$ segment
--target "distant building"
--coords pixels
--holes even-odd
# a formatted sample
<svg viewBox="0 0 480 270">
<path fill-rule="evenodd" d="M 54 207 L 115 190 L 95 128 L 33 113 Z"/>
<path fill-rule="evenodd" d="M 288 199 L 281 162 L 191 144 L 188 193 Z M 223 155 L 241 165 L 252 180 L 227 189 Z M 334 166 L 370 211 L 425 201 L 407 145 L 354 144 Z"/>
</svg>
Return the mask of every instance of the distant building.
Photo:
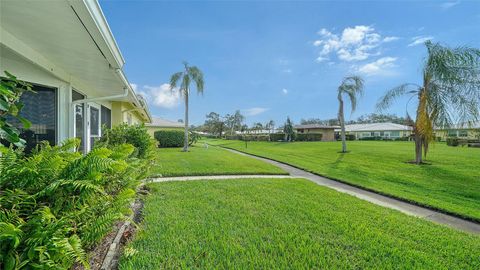
<svg viewBox="0 0 480 270">
<path fill-rule="evenodd" d="M 335 129 L 340 128 L 337 126 L 329 126 L 317 124 L 307 124 L 305 125 L 298 125 L 294 126 L 294 130 L 298 133 L 309 133 L 322 134 L 322 141 L 334 141 L 335 139 Z"/>
<path fill-rule="evenodd" d="M 393 123 L 371 123 L 369 124 L 353 124 L 345 126 L 346 134 L 353 134 L 357 140 L 364 138 L 370 138 L 391 139 L 408 138 L 412 133 L 412 127 Z M 337 127 L 335 130 L 337 132 L 342 131 Z"/>
<path fill-rule="evenodd" d="M 144 124 L 147 128 L 149 134 L 153 137 L 154 132 L 161 129 L 181 129 L 185 128 L 183 123 L 173 121 L 158 117 L 152 117 L 152 119 L 151 123 Z"/>
<path fill-rule="evenodd" d="M 455 125 L 449 128 L 436 128 L 435 131 L 435 137 L 438 138 L 443 141 L 447 139 L 447 137 L 455 137 L 467 139 L 478 139 L 480 136 L 480 120 L 479 122 L 471 123 L 470 125 L 465 123 L 463 124 Z"/>
</svg>

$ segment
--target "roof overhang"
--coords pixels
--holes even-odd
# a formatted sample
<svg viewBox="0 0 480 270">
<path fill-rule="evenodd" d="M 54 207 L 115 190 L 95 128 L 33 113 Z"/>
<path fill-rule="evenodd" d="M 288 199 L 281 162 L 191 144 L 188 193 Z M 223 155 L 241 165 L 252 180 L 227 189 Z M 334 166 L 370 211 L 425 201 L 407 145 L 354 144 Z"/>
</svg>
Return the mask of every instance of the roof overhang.
<svg viewBox="0 0 480 270">
<path fill-rule="evenodd" d="M 5 0 L 0 2 L 0 42 L 9 49 L 64 81 L 71 83 L 73 87 L 91 97 L 113 96 L 123 93 L 127 87 L 129 91 L 129 96 L 115 100 L 129 102 L 143 109 L 139 112 L 147 122 L 151 121 L 151 116 L 146 107 L 140 102 L 128 81 L 122 69 L 125 62 L 97 0 L 67 0 L 45 1 Z"/>
</svg>

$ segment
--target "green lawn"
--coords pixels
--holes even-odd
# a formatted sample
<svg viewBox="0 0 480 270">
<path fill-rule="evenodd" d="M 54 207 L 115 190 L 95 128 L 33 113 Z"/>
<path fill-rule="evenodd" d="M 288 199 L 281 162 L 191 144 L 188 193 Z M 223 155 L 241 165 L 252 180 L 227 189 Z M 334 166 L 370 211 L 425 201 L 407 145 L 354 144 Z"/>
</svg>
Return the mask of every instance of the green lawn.
<svg viewBox="0 0 480 270">
<path fill-rule="evenodd" d="M 200 146 L 189 147 L 190 152 L 182 152 L 180 148 L 159 148 L 157 151 L 157 160 L 156 165 L 152 170 L 152 175 L 156 176 L 160 175 L 165 176 L 207 175 L 224 175 L 247 174 L 287 174 L 286 172 L 274 166 L 264 162 L 247 157 L 239 155 L 217 147 L 209 147 L 208 149 Z"/>
<path fill-rule="evenodd" d="M 449 147 L 442 143 L 432 144 L 427 160 L 431 165 L 421 166 L 405 163 L 412 159 L 414 154 L 412 142 L 392 142 L 354 141 L 348 142 L 348 149 L 352 152 L 345 154 L 337 153 L 341 148 L 340 142 L 298 142 L 292 143 L 270 142 L 249 142 L 246 149 L 243 141 L 209 140 L 209 143 L 221 145 L 294 165 L 321 175 L 337 179 L 384 193 L 454 213 L 480 221 L 480 149 L 456 147 Z"/>
<path fill-rule="evenodd" d="M 240 180 L 176 182 L 150 184 L 151 194 L 146 199 L 142 228 L 128 246 L 136 250 L 138 254 L 120 259 L 120 269 L 313 269 L 480 269 L 480 237 L 464 233 L 392 210 L 369 203 L 345 194 L 337 192 L 302 179 L 246 179 Z"/>
</svg>

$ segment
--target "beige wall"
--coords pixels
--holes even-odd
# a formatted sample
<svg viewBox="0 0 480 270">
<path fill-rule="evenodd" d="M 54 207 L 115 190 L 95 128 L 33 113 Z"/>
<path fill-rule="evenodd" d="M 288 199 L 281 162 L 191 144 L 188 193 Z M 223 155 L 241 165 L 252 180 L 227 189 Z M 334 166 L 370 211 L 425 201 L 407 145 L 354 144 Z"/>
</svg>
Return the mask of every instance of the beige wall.
<svg viewBox="0 0 480 270">
<path fill-rule="evenodd" d="M 313 128 L 309 129 L 300 129 L 296 131 L 299 133 L 311 133 L 322 134 L 322 141 L 334 141 L 335 139 L 335 135 L 334 130 L 333 128 L 329 129 L 317 128 Z"/>
<path fill-rule="evenodd" d="M 133 110 L 134 108 L 130 103 L 122 102 L 112 102 L 111 108 L 112 112 L 112 126 L 114 126 L 123 123 L 139 124 L 144 122 L 137 111 Z"/>
<path fill-rule="evenodd" d="M 480 137 L 480 130 L 470 129 L 468 130 L 467 131 L 467 136 L 465 137 L 460 137 L 459 135 L 459 138 L 472 139 L 476 139 Z M 448 131 L 446 130 L 435 130 L 435 137 L 440 137 L 442 141 L 446 140 L 448 136 Z M 464 128 L 463 130 L 465 130 Z M 459 129 L 458 131 L 460 131 Z"/>
</svg>

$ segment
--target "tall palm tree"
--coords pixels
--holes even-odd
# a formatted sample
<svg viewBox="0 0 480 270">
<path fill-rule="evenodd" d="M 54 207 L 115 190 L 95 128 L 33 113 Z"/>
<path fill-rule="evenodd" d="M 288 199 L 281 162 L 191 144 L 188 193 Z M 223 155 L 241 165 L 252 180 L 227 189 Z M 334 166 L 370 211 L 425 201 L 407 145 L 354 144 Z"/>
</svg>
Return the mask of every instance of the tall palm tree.
<svg viewBox="0 0 480 270">
<path fill-rule="evenodd" d="M 479 119 L 480 87 L 480 49 L 465 47 L 450 48 L 429 41 L 425 43 L 428 53 L 423 68 L 423 85 L 409 83 L 400 85 L 388 91 L 380 100 L 377 105 L 378 110 L 387 109 L 399 96 L 410 96 L 409 101 L 416 97 L 418 102 L 413 130 L 415 138 L 415 164 L 421 164 L 428 151 L 429 143 L 434 140 L 434 127 L 446 128 L 456 123 L 471 123 Z"/>
<path fill-rule="evenodd" d="M 364 82 L 362 78 L 358 76 L 351 76 L 344 78 L 341 84 L 337 90 L 338 94 L 337 99 L 338 97 L 339 105 L 338 118 L 341 128 L 342 149 L 342 153 L 346 153 L 347 151 L 345 130 L 344 107 L 343 95 L 347 95 L 350 101 L 351 105 L 351 111 L 354 112 L 356 108 L 357 104 L 357 99 L 363 95 L 363 88 Z"/>
<path fill-rule="evenodd" d="M 195 66 L 189 66 L 187 62 L 183 62 L 184 70 L 173 74 L 170 79 L 170 90 L 174 91 L 180 81 L 179 91 L 180 95 L 184 98 L 185 106 L 185 121 L 184 119 L 185 129 L 184 144 L 183 151 L 186 152 L 188 151 L 188 145 L 189 141 L 188 139 L 189 131 L 188 133 L 189 123 L 188 117 L 189 107 L 189 102 L 190 86 L 191 82 L 195 83 L 198 94 L 203 94 L 204 87 L 204 83 L 203 74 L 201 70 Z"/>
</svg>

